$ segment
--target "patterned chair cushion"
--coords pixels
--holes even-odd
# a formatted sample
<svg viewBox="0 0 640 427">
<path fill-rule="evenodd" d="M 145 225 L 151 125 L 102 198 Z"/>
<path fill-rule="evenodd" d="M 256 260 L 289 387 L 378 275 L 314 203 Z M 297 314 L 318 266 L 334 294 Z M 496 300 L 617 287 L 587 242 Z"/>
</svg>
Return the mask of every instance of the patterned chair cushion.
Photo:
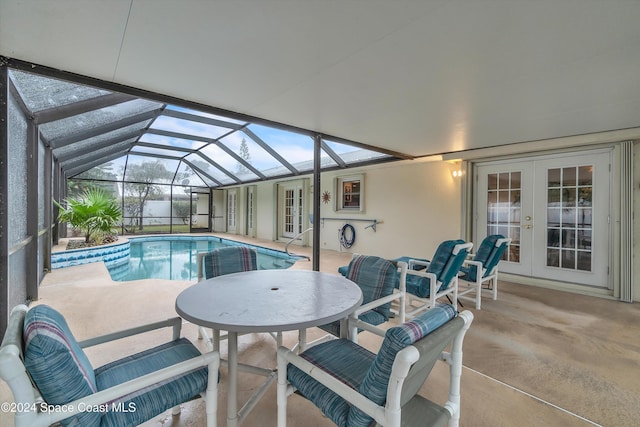
<svg viewBox="0 0 640 427">
<path fill-rule="evenodd" d="M 183 402 L 196 397 L 207 389 L 208 370 L 205 366 L 189 373 L 180 375 L 131 394 L 112 403 L 119 410 L 106 412 L 103 417 L 101 426 L 111 427 L 136 426 Z M 186 338 L 182 338 L 105 365 L 94 370 L 98 390 L 103 390 L 180 362 L 188 360 L 201 354 L 197 348 Z M 109 404 L 109 408 L 115 407 Z"/>
<path fill-rule="evenodd" d="M 353 258 L 349 264 L 349 268 L 345 277 L 354 282 L 360 287 L 363 293 L 363 305 L 370 302 L 393 293 L 394 288 L 398 287 L 399 277 L 396 264 L 382 258 L 374 256 L 358 255 Z M 389 319 L 390 311 L 390 303 L 372 309 L 384 316 L 385 321 Z"/>
<path fill-rule="evenodd" d="M 204 278 L 210 278 L 222 275 L 246 271 L 257 270 L 257 256 L 255 250 L 247 247 L 239 246 L 234 246 L 216 249 L 205 256 L 203 260 L 204 266 Z"/>
<path fill-rule="evenodd" d="M 307 360 L 355 390 L 359 388 L 369 369 L 375 357 L 371 352 L 348 340 L 342 339 L 327 342 L 310 347 L 300 355 Z M 298 389 L 298 392 L 314 403 L 317 407 L 339 427 L 347 426 L 348 416 L 350 409 L 348 402 L 293 365 L 289 365 L 287 372 L 289 382 Z"/>
<path fill-rule="evenodd" d="M 359 319 L 367 323 L 375 326 L 384 323 L 388 320 L 384 316 L 374 310 L 370 310 L 359 315 Z M 339 320 L 329 324 L 318 326 L 322 329 L 336 336 L 340 337 L 340 322 Z M 363 330 L 359 329 L 358 333 Z"/>
<path fill-rule="evenodd" d="M 63 316 L 56 310 L 46 305 L 38 305 L 31 308 L 26 315 L 24 325 L 24 340 L 25 344 L 24 357 L 25 367 L 48 405 L 64 405 L 74 400 L 96 393 L 97 387 L 93 367 L 73 336 Z M 100 413 L 85 412 L 61 421 L 61 425 L 96 426 L 100 424 Z"/>
<path fill-rule="evenodd" d="M 399 288 L 399 276 L 396 263 L 374 256 L 358 255 L 353 257 L 343 274 L 346 278 L 356 283 L 361 288 L 363 295 L 363 304 L 365 304 L 391 294 L 395 288 Z M 379 325 L 389 320 L 391 302 L 377 307 L 360 315 L 359 319 L 373 325 Z M 336 321 L 331 324 L 321 325 L 320 328 L 336 336 L 340 336 L 340 321 Z M 339 272 L 344 267 L 339 267 Z"/>
<path fill-rule="evenodd" d="M 370 368 L 358 389 L 359 392 L 380 406 L 385 403 L 388 384 L 394 360 L 399 351 L 421 339 L 456 316 L 458 311 L 450 304 L 439 304 L 423 313 L 405 324 L 389 329 L 386 333 L 383 343 Z M 367 427 L 373 419 L 357 408 L 353 407 L 350 411 L 347 424 L 351 427 Z"/>
</svg>

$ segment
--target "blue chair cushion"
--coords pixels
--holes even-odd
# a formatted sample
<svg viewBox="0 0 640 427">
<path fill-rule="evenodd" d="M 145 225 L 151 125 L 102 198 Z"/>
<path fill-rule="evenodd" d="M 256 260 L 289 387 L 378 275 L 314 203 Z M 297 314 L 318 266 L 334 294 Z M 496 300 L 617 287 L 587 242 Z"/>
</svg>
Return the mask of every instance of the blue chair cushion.
<svg viewBox="0 0 640 427">
<path fill-rule="evenodd" d="M 466 251 L 462 251 L 456 255 L 453 255 L 453 251 L 456 245 L 465 243 L 464 240 L 459 239 L 457 240 L 448 240 L 441 243 L 438 247 L 435 254 L 426 271 L 435 274 L 438 279 L 442 284 L 440 290 L 445 289 L 450 281 L 458 272 L 460 268 L 453 268 L 456 258 L 461 258 L 459 264 L 461 265 L 466 257 Z"/>
<path fill-rule="evenodd" d="M 505 238 L 500 234 L 496 234 L 494 235 L 490 235 L 484 238 L 473 259 L 475 261 L 481 262 L 486 271 L 483 276 L 483 277 L 487 276 L 498 263 L 507 247 L 507 245 L 503 244 L 498 247 L 495 246 L 497 240 Z M 478 271 L 476 265 L 470 265 L 461 267 L 461 278 L 473 282 L 477 280 Z"/>
<path fill-rule="evenodd" d="M 335 336 L 339 337 L 340 335 L 340 322 L 339 320 L 328 324 L 322 325 L 319 326 L 319 328 Z"/>
<path fill-rule="evenodd" d="M 424 262 L 428 263 L 429 261 L 430 260 L 419 258 L 417 258 L 405 256 L 402 256 L 391 260 L 396 262 L 401 261 L 402 261 L 408 264 L 411 260 L 415 260 Z M 417 271 L 424 270 L 426 266 L 422 265 L 414 265 L 412 269 L 413 270 Z"/>
<path fill-rule="evenodd" d="M 410 321 L 387 330 L 384 340 L 366 376 L 358 389 L 360 393 L 379 405 L 383 405 L 386 400 L 387 388 L 394 360 L 399 351 L 416 342 L 452 319 L 457 315 L 457 310 L 450 304 L 438 304 Z M 373 419 L 354 406 L 349 413 L 348 422 L 349 427 L 368 426 Z"/>
<path fill-rule="evenodd" d="M 428 298 L 430 295 L 430 279 L 427 277 L 420 276 L 413 274 L 406 274 L 406 292 L 412 294 L 421 298 Z"/>
<path fill-rule="evenodd" d="M 307 360 L 355 390 L 359 388 L 369 369 L 375 357 L 371 352 L 346 339 L 339 339 L 316 345 L 311 347 L 301 354 L 301 357 Z M 289 382 L 298 389 L 298 392 L 311 401 L 328 417 L 339 427 L 353 426 L 347 423 L 350 406 L 348 402 L 293 365 L 288 365 L 287 374 Z"/>
<path fill-rule="evenodd" d="M 343 275 L 341 276 L 346 276 L 346 275 L 348 271 L 349 266 L 347 265 L 343 265 L 345 266 L 340 266 L 338 269 L 339 274 Z"/>
<path fill-rule="evenodd" d="M 222 275 L 246 271 L 257 270 L 257 255 L 254 249 L 242 246 L 232 246 L 214 250 L 205 256 L 203 261 L 204 265 L 204 278 L 210 278 Z"/>
<path fill-rule="evenodd" d="M 208 379 L 208 370 L 205 366 L 188 373 L 182 374 L 114 401 L 108 408 L 114 408 L 118 410 L 106 412 L 103 417 L 101 426 L 110 426 L 117 427 L 138 425 L 189 399 L 194 398 L 206 390 Z M 103 390 L 161 369 L 201 355 L 198 349 L 186 338 L 179 339 L 105 365 L 96 369 L 95 374 L 98 390 Z"/>
<path fill-rule="evenodd" d="M 438 292 L 444 290 L 450 286 L 452 280 L 458 273 L 468 253 L 465 249 L 454 256 L 453 251 L 456 245 L 465 243 L 464 240 L 459 239 L 457 240 L 448 240 L 441 243 L 436 250 L 433 258 L 429 263 L 426 272 L 434 274 L 437 279 L 441 284 Z M 406 281 L 406 288 L 407 292 L 421 298 L 428 298 L 430 295 L 430 278 L 411 274 L 407 274 Z M 411 257 L 401 257 L 409 260 Z M 418 259 L 424 261 L 426 260 Z"/>
<path fill-rule="evenodd" d="M 56 310 L 46 305 L 36 305 L 27 312 L 24 324 L 24 363 L 27 370 L 48 405 L 63 405 L 80 398 L 93 394 L 98 390 L 93 368 L 87 357 L 73 336 L 63 316 Z M 62 425 L 96 426 L 100 424 L 101 413 L 91 412 L 85 412 L 63 420 Z"/>
</svg>

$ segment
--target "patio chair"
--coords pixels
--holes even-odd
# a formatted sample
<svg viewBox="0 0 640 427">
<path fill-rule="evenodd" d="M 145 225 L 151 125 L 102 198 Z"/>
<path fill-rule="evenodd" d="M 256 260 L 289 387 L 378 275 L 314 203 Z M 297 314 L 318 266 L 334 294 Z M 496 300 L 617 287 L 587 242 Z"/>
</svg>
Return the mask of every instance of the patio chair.
<svg viewBox="0 0 640 427">
<path fill-rule="evenodd" d="M 205 253 L 198 253 L 197 267 L 198 269 L 198 281 L 227 274 L 248 271 L 257 270 L 257 254 L 254 249 L 243 246 L 230 246 L 212 250 L 211 252 Z"/>
<path fill-rule="evenodd" d="M 407 291 L 408 306 L 406 316 L 410 318 L 425 310 L 435 306 L 438 299 L 446 297 L 457 307 L 458 298 L 458 273 L 474 243 L 466 243 L 463 239 L 443 241 L 437 248 L 432 260 L 426 260 L 414 258 L 409 259 L 407 274 L 406 293 Z"/>
<path fill-rule="evenodd" d="M 407 263 L 391 261 L 375 256 L 354 254 L 345 273 L 345 277 L 354 282 L 361 288 L 363 295 L 363 304 L 345 320 L 333 322 L 319 327 L 337 337 L 347 337 L 357 343 L 357 334 L 364 329 L 382 336 L 385 331 L 377 327 L 389 320 L 391 312 L 391 302 L 398 301 L 398 315 L 400 323 L 404 323 L 405 317 L 405 295 L 407 267 Z M 346 322 L 347 331 L 343 331 L 341 327 Z"/>
<path fill-rule="evenodd" d="M 470 259 L 465 260 L 460 270 L 458 298 L 475 301 L 476 309 L 481 310 L 481 299 L 483 291 L 487 290 L 491 291 L 493 300 L 497 300 L 498 265 L 512 240 L 499 234 L 494 235 L 490 235 L 484 238 L 475 255 L 469 254 Z M 482 288 L 485 283 L 488 288 Z M 476 294 L 473 296 L 467 296 L 467 294 Z"/>
<path fill-rule="evenodd" d="M 257 255 L 256 250 L 245 246 L 230 246 L 212 250 L 211 252 L 198 254 L 197 269 L 198 267 L 198 281 L 233 273 L 257 270 Z M 205 328 L 199 326 L 198 331 L 198 338 L 201 339 L 205 337 L 211 343 L 213 350 L 219 351 L 220 340 L 228 338 L 226 334 L 221 335 L 219 330 L 212 330 L 212 339 L 208 338 Z M 282 333 L 270 334 L 276 341 L 278 348 L 282 343 Z"/>
<path fill-rule="evenodd" d="M 219 355 L 216 351 L 203 354 L 188 340 L 180 337 L 182 319 L 177 318 L 138 327 L 79 342 L 73 336 L 63 316 L 51 307 L 44 305 L 28 306 L 18 305 L 12 311 L 0 350 L 0 377 L 10 386 L 16 405 L 14 423 L 16 427 L 48 426 L 59 422 L 64 426 L 131 426 L 140 424 L 172 408 L 175 414 L 179 413 L 181 403 L 202 395 L 206 401 L 207 426 L 216 426 Z M 167 343 L 107 364 L 94 370 L 82 348 L 105 343 L 165 327 L 173 327 L 173 340 Z"/>
<path fill-rule="evenodd" d="M 406 323 L 387 330 L 377 355 L 347 339 L 332 340 L 312 347 L 299 355 L 283 347 L 278 349 L 278 384 L 277 389 L 278 427 L 286 427 L 287 415 L 287 398 L 295 392 L 313 403 L 339 427 L 365 427 L 373 424 L 390 427 L 411 426 L 457 426 L 460 418 L 460 379 L 462 368 L 462 347 L 464 336 L 473 319 L 472 313 L 468 311 L 457 314 L 453 305 L 438 305 Z M 438 359 L 449 364 L 449 384 L 447 401 L 441 406 L 417 394 Z"/>
</svg>

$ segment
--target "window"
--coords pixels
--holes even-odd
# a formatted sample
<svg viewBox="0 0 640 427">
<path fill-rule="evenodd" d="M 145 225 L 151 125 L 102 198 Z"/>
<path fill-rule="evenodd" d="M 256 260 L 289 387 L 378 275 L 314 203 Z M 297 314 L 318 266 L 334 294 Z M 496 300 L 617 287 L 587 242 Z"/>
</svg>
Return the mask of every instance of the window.
<svg viewBox="0 0 640 427">
<path fill-rule="evenodd" d="M 355 176 L 343 177 L 337 178 L 337 192 L 338 196 L 336 200 L 336 210 L 343 210 L 364 211 L 364 176 L 362 175 Z"/>
</svg>

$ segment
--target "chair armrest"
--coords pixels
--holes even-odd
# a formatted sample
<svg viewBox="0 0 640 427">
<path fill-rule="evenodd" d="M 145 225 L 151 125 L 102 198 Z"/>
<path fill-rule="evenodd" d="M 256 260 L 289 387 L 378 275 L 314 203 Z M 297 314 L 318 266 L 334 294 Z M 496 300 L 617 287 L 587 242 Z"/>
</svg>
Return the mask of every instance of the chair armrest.
<svg viewBox="0 0 640 427">
<path fill-rule="evenodd" d="M 375 300 L 363 305 L 359 306 L 353 313 L 354 316 L 359 316 L 359 315 L 368 311 L 397 299 L 401 298 L 402 295 L 399 293 L 393 293 L 386 296 Z"/>
<path fill-rule="evenodd" d="M 408 263 L 408 269 L 411 270 L 415 270 L 414 267 L 417 266 L 428 267 L 430 263 L 430 261 L 426 261 L 414 259 L 410 259 Z"/>
<path fill-rule="evenodd" d="M 386 330 L 373 325 L 355 318 L 349 318 L 350 323 L 349 324 L 349 328 L 355 327 L 359 329 L 365 330 L 381 337 L 385 337 Z"/>
<path fill-rule="evenodd" d="M 463 265 L 468 266 L 475 266 L 481 271 L 483 268 L 483 263 L 479 261 L 469 260 L 465 260 L 463 263 Z"/>
<path fill-rule="evenodd" d="M 278 364 L 278 370 L 284 367 L 284 375 L 286 375 L 286 366 L 287 362 L 292 364 L 347 401 L 360 409 L 368 415 L 374 418 L 375 422 L 385 422 L 384 412 L 384 408 L 376 404 L 353 389 L 324 371 L 317 366 L 302 358 L 285 347 L 280 347 L 277 352 Z"/>
<path fill-rule="evenodd" d="M 180 338 L 180 331 L 182 323 L 182 319 L 178 317 L 173 318 L 128 329 L 111 333 L 81 341 L 78 343 L 81 348 L 85 348 L 124 338 L 135 335 L 163 328 L 168 327 L 173 327 L 173 340 Z"/>
<path fill-rule="evenodd" d="M 213 380 L 213 384 L 209 386 L 209 390 L 215 390 L 217 387 L 217 379 L 220 357 L 218 352 L 209 352 L 204 354 L 137 378 L 117 385 L 63 405 L 66 411 L 59 411 L 53 410 L 47 411 L 48 417 L 41 417 L 46 421 L 45 425 L 53 424 L 80 412 L 95 411 L 99 408 L 110 408 L 110 403 L 117 399 L 165 380 L 201 367 L 208 366 L 209 370 L 209 381 Z"/>
</svg>

